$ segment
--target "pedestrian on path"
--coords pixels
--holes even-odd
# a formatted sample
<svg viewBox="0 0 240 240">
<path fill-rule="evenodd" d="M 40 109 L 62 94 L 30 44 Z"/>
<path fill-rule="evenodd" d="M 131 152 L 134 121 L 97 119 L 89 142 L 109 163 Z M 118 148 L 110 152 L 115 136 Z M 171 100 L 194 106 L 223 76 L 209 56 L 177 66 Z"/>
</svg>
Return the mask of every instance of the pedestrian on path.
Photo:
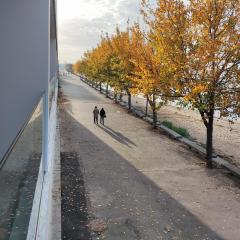
<svg viewBox="0 0 240 240">
<path fill-rule="evenodd" d="M 97 107 L 96 105 L 93 111 L 94 123 L 97 124 L 98 124 L 99 111 Z"/>
<path fill-rule="evenodd" d="M 100 112 L 100 124 L 104 125 L 104 120 L 106 117 L 106 113 L 103 107 Z"/>
</svg>

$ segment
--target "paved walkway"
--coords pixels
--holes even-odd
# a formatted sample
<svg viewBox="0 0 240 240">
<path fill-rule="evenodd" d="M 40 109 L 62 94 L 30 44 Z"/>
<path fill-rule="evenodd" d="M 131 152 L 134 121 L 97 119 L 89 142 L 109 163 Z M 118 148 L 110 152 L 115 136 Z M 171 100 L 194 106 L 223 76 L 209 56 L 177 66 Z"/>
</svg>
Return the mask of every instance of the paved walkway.
<svg viewBox="0 0 240 240">
<path fill-rule="evenodd" d="M 93 239 L 126 240 L 139 239 L 147 240 L 166 239 L 200 239 L 220 239 L 239 240 L 240 230 L 240 194 L 239 185 L 219 170 L 207 170 L 200 159 L 180 143 L 170 139 L 158 132 L 154 132 L 147 123 L 130 115 L 126 111 L 80 81 L 75 77 L 66 77 L 61 83 L 66 101 L 62 101 L 60 115 L 60 128 L 63 171 L 62 175 L 63 219 L 63 239 Z M 104 107 L 107 113 L 106 127 L 93 125 L 92 112 L 95 105 L 99 107 Z"/>
</svg>

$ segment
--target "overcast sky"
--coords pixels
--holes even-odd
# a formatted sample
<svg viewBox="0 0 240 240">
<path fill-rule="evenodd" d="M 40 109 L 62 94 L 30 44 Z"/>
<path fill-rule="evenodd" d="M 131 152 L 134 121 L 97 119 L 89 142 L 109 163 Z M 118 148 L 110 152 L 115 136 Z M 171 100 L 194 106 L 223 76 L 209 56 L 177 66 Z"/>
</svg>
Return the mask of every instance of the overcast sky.
<svg viewBox="0 0 240 240">
<path fill-rule="evenodd" d="M 114 31 L 117 24 L 122 28 L 126 25 L 128 18 L 132 21 L 138 20 L 139 16 L 140 0 L 58 0 L 58 31 L 59 53 L 59 63 L 73 63 L 80 59 L 84 51 L 93 47 L 99 42 L 101 32 L 107 32 L 111 34 Z"/>
</svg>

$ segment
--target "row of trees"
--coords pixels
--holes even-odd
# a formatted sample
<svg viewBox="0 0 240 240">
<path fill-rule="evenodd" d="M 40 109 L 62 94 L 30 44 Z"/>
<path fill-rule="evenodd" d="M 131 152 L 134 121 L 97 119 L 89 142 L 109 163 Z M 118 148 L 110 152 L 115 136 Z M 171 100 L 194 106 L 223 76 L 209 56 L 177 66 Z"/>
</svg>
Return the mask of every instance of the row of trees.
<svg viewBox="0 0 240 240">
<path fill-rule="evenodd" d="M 92 82 L 100 85 L 105 84 L 112 87 L 115 93 L 121 97 L 124 92 L 128 95 L 129 108 L 131 109 L 131 94 L 144 94 L 150 104 L 153 114 L 154 126 L 156 126 L 158 109 L 169 101 L 177 100 L 181 104 L 198 110 L 206 129 L 207 135 L 207 166 L 212 168 L 213 134 L 214 111 L 219 111 L 221 116 L 240 116 L 240 7 L 239 0 L 192 0 L 188 2 L 181 0 L 157 0 L 156 5 L 152 6 L 148 0 L 142 0 L 142 7 L 141 12 L 147 27 L 144 31 L 137 22 L 122 32 L 118 27 L 112 36 L 103 36 L 97 47 L 85 53 L 83 58 L 73 66 L 75 72 L 86 75 Z"/>
</svg>

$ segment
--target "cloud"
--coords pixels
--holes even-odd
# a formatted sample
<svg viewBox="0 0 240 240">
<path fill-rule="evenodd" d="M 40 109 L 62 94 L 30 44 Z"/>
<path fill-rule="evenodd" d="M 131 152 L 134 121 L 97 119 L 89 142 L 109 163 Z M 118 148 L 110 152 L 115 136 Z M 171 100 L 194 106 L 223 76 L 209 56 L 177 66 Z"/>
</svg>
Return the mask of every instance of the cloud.
<svg viewBox="0 0 240 240">
<path fill-rule="evenodd" d="M 101 32 L 108 32 L 109 34 L 113 33 L 117 24 L 121 28 L 126 28 L 127 20 L 134 21 L 138 20 L 139 14 L 140 0 L 89 0 L 88 2 L 83 0 L 77 2 L 74 0 L 62 0 L 62 7 L 59 1 L 59 29 L 58 33 L 59 55 L 59 63 L 72 62 L 72 63 L 81 58 L 83 52 L 96 46 L 100 39 Z M 67 6 L 64 1 L 69 1 L 70 6 L 71 9 L 76 8 L 71 14 L 67 15 Z"/>
</svg>

